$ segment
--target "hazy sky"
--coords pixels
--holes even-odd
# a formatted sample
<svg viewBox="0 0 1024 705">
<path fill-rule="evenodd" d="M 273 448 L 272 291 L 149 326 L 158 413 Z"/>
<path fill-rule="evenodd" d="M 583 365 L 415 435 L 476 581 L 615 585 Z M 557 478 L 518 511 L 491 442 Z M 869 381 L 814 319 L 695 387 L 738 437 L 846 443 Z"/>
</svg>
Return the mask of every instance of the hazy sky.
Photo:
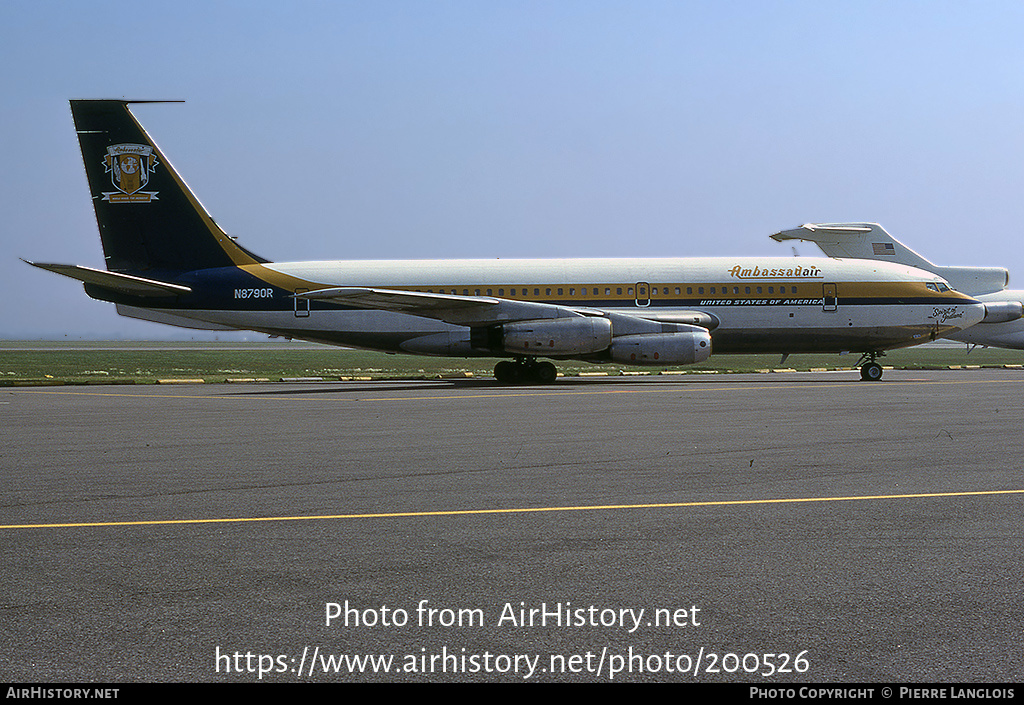
<svg viewBox="0 0 1024 705">
<path fill-rule="evenodd" d="M 1024 2 L 986 2 L 600 2 L 403 1 L 311 2 L 63 2 L 0 0 L 0 209 L 0 337 L 164 337 L 194 333 L 118 318 L 112 305 L 88 299 L 78 283 L 26 266 L 18 258 L 104 266 L 67 99 L 71 98 L 185 99 L 185 104 L 136 106 L 135 113 L 220 224 L 246 246 L 269 259 L 759 255 L 791 255 L 790 247 L 768 240 L 770 233 L 811 221 L 874 221 L 936 264 L 1006 265 L 1016 286 L 1024 288 L 1024 41 Z M 819 255 L 814 245 L 802 244 L 800 255 Z"/>
</svg>

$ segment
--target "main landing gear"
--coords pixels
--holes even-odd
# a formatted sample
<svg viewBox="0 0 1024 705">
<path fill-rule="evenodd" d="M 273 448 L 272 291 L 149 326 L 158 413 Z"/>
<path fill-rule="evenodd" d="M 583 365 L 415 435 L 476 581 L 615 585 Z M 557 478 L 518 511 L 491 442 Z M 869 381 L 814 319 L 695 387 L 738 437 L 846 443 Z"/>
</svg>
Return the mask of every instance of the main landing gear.
<svg viewBox="0 0 1024 705">
<path fill-rule="evenodd" d="M 880 380 L 883 374 L 883 369 L 881 365 L 876 362 L 876 358 L 883 356 L 885 352 L 865 352 L 857 363 L 861 365 L 861 379 L 864 381 L 876 381 Z"/>
<path fill-rule="evenodd" d="M 506 384 L 551 384 L 557 379 L 557 370 L 555 365 L 549 362 L 539 362 L 533 357 L 517 357 L 514 362 L 506 360 L 497 363 L 494 369 L 494 376 L 499 383 Z"/>
</svg>

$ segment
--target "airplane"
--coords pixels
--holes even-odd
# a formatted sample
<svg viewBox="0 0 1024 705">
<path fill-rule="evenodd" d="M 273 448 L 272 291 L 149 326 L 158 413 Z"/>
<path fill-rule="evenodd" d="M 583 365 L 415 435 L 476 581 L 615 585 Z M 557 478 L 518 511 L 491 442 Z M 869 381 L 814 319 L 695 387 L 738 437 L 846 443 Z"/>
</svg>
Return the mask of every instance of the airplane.
<svg viewBox="0 0 1024 705">
<path fill-rule="evenodd" d="M 802 240 L 814 242 L 827 256 L 835 258 L 856 258 L 899 263 L 934 273 L 947 281 L 949 285 L 985 304 L 986 314 L 981 325 L 949 334 L 947 338 L 967 343 L 969 346 L 978 345 L 1024 350 L 1024 290 L 1008 290 L 1009 272 L 1005 268 L 997 267 L 941 266 L 935 265 L 894 238 L 881 225 L 874 223 L 848 223 L 818 224 L 808 223 L 797 228 L 781 231 L 770 236 L 775 241 Z"/>
<path fill-rule="evenodd" d="M 120 315 L 189 328 L 256 331 L 275 336 L 388 352 L 441 356 L 502 358 L 493 370 L 500 384 L 553 383 L 558 375 L 552 360 L 667 366 L 700 363 L 714 354 L 861 352 L 862 379 L 880 380 L 883 368 L 875 361 L 885 350 L 910 346 L 958 333 L 986 319 L 985 305 L 949 286 L 941 276 L 905 265 L 859 259 L 726 258 L 475 260 L 397 260 L 272 262 L 243 247 L 213 220 L 130 110 L 130 100 L 71 100 L 70 105 L 81 148 L 107 269 L 53 263 L 25 262 L 82 282 L 89 297 L 113 303 Z"/>
</svg>

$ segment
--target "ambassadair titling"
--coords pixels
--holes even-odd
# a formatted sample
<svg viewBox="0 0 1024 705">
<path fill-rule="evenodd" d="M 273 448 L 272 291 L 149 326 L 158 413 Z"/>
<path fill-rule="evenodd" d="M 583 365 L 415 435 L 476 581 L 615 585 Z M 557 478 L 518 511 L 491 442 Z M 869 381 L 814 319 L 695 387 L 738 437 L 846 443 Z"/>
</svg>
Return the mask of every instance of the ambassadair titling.
<svg viewBox="0 0 1024 705">
<path fill-rule="evenodd" d="M 756 266 L 752 268 L 737 265 L 728 270 L 731 277 L 742 279 L 763 279 L 777 277 L 791 279 L 795 278 L 802 279 L 823 279 L 823 272 L 817 267 L 812 267 L 763 268 Z"/>
</svg>

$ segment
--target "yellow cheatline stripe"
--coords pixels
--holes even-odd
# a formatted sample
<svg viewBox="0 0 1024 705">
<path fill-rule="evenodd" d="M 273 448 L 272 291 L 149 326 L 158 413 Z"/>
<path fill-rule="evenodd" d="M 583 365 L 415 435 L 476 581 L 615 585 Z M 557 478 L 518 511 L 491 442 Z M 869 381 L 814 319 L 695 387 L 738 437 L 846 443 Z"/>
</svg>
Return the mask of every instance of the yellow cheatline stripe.
<svg viewBox="0 0 1024 705">
<path fill-rule="evenodd" d="M 650 509 L 717 506 L 824 502 L 867 500 L 955 497 L 993 495 L 1024 494 L 1024 489 L 1008 490 L 902 494 L 831 497 L 785 498 L 754 500 L 731 500 L 667 503 L 599 505 L 552 507 L 457 510 L 325 515 L 204 519 L 159 520 L 0 525 L 0 529 L 69 528 L 116 526 L 168 525 L 299 521 L 385 518 L 534 513 L 604 510 Z"/>
</svg>

